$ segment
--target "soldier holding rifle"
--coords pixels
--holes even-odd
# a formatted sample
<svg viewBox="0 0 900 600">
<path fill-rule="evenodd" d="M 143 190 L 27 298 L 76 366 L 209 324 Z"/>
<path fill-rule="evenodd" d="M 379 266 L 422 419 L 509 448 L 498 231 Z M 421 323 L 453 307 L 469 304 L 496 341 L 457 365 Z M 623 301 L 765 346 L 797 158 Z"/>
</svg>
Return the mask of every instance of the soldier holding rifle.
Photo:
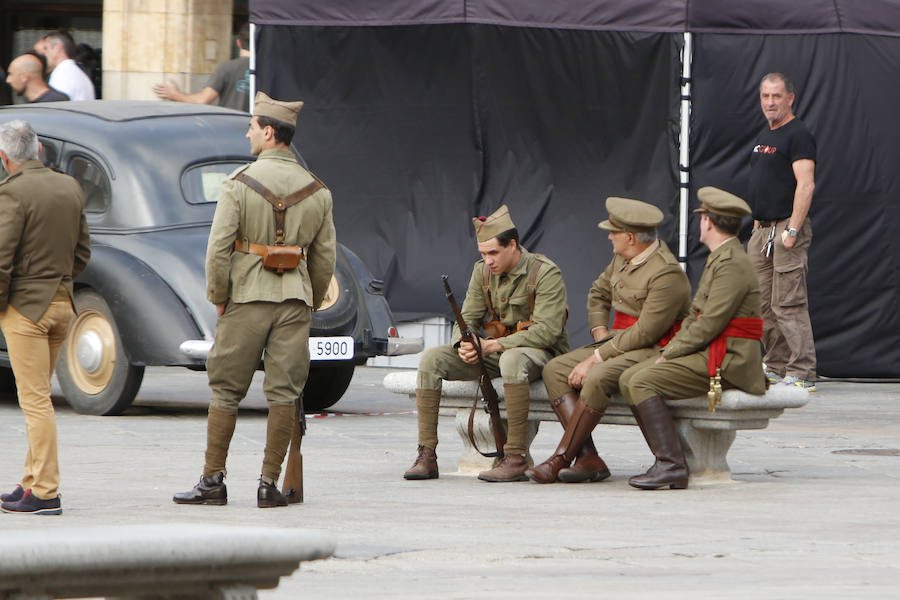
<svg viewBox="0 0 900 600">
<path fill-rule="evenodd" d="M 470 342 L 462 340 L 459 325 L 454 326 L 452 344 L 427 349 L 418 367 L 416 396 L 419 436 L 418 455 L 413 465 L 403 476 L 407 479 L 431 479 L 439 476 L 436 453 L 438 413 L 443 380 L 478 380 L 480 375 L 479 354 L 490 377 L 502 376 L 509 431 L 502 457 L 492 469 L 479 474 L 479 479 L 492 482 L 526 481 L 526 439 L 530 383 L 540 377 L 544 366 L 552 357 L 568 352 L 569 346 L 566 330 L 566 289 L 561 273 L 555 264 L 544 256 L 532 253 L 520 245 L 517 230 L 505 205 L 489 216 L 473 219 L 479 253 L 483 258 L 475 263 L 461 311 L 461 315 L 468 329 L 481 332 Z"/>
</svg>

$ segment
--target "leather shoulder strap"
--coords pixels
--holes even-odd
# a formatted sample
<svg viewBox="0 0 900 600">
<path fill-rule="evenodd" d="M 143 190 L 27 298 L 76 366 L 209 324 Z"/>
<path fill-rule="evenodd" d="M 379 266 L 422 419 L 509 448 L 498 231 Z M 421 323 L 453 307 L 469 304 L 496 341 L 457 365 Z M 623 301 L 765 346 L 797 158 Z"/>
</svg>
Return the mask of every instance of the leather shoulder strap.
<svg viewBox="0 0 900 600">
<path fill-rule="evenodd" d="M 529 272 L 529 276 L 527 286 L 527 290 L 529 294 L 529 303 L 530 307 L 529 320 L 533 320 L 534 311 L 536 296 L 536 282 L 543 262 L 538 258 L 533 262 Z"/>
<path fill-rule="evenodd" d="M 234 179 L 243 183 L 262 196 L 272 205 L 275 219 L 276 244 L 284 244 L 284 217 L 286 209 L 304 200 L 324 187 L 320 180 L 313 175 L 313 181 L 302 188 L 282 198 L 277 197 L 265 186 L 250 175 L 240 172 L 234 176 Z"/>
</svg>

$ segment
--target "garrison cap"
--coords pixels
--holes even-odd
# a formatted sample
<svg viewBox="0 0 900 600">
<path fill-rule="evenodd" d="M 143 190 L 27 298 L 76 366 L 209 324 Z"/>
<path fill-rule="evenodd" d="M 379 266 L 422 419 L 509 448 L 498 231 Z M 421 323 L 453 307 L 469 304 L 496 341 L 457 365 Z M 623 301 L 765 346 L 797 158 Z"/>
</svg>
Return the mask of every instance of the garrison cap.
<svg viewBox="0 0 900 600">
<path fill-rule="evenodd" d="M 294 128 L 296 127 L 297 117 L 303 105 L 303 101 L 290 102 L 276 101 L 260 90 L 255 97 L 253 115 L 258 116 L 267 117 Z"/>
<path fill-rule="evenodd" d="M 695 213 L 706 213 L 710 212 L 726 216 L 743 217 L 751 214 L 751 209 L 747 203 L 741 198 L 735 195 L 720 189 L 710 186 L 706 186 L 699 189 L 697 193 L 698 198 L 701 202 L 701 206 L 693 211 Z"/>
<path fill-rule="evenodd" d="M 478 243 L 483 243 L 508 230 L 516 227 L 511 219 L 508 207 L 503 205 L 488 217 L 483 216 L 472 219 L 475 230 Z"/>
<path fill-rule="evenodd" d="M 638 200 L 616 197 L 607 197 L 606 202 L 606 208 L 610 218 L 599 223 L 597 227 L 616 232 L 648 233 L 654 231 L 664 218 L 662 211 L 655 206 Z"/>
</svg>

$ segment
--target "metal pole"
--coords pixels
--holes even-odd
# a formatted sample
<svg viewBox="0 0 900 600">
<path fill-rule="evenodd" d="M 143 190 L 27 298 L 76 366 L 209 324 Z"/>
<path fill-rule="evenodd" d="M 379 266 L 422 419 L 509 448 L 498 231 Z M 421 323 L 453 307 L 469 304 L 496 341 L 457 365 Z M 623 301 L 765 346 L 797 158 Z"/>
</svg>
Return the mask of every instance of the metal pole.
<svg viewBox="0 0 900 600">
<path fill-rule="evenodd" d="M 253 114 L 255 96 L 256 94 L 256 25 L 251 22 L 249 26 L 250 46 L 250 59 L 249 63 L 250 73 L 250 113 Z"/>
<path fill-rule="evenodd" d="M 689 192 L 690 176 L 689 172 L 690 160 L 689 146 L 690 136 L 691 88 L 692 33 L 685 31 L 682 58 L 681 101 L 680 153 L 679 165 L 680 179 L 679 234 L 678 259 L 683 271 L 687 268 L 687 261 Z"/>
</svg>

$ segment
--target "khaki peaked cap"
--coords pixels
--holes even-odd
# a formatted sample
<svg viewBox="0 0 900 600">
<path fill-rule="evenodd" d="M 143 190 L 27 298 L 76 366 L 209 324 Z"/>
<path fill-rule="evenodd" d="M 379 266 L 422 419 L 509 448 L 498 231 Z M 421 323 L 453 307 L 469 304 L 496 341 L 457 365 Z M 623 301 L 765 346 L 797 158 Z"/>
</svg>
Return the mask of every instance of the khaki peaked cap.
<svg viewBox="0 0 900 600">
<path fill-rule="evenodd" d="M 741 198 L 724 190 L 710 186 L 706 186 L 699 189 L 697 193 L 698 198 L 701 202 L 701 206 L 693 211 L 695 213 L 706 213 L 710 212 L 726 216 L 743 217 L 751 214 L 751 209 L 747 203 Z"/>
<path fill-rule="evenodd" d="M 599 223 L 597 227 L 615 232 L 649 233 L 655 231 L 657 227 L 662 221 L 664 216 L 661 210 L 655 206 L 638 200 L 616 197 L 607 197 L 606 202 L 606 208 L 610 218 Z"/>
<path fill-rule="evenodd" d="M 515 228 L 515 225 L 512 220 L 507 206 L 503 205 L 488 217 L 483 216 L 472 219 L 475 230 L 478 243 L 483 243 L 508 230 Z"/>
<path fill-rule="evenodd" d="M 253 115 L 258 116 L 267 117 L 289 126 L 295 128 L 298 115 L 304 103 L 301 101 L 289 102 L 279 101 L 273 99 L 260 90 L 255 96 L 254 103 Z"/>
</svg>

